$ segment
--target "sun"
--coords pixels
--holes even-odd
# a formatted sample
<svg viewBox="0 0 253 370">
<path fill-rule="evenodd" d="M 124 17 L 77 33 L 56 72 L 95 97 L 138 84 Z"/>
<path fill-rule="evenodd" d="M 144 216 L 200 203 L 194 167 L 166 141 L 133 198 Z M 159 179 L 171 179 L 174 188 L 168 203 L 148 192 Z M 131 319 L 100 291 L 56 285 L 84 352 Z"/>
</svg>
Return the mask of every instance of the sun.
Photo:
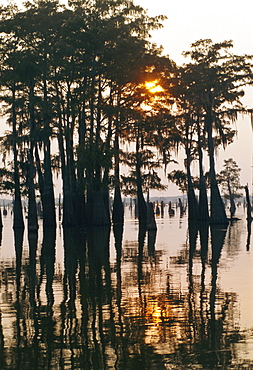
<svg viewBox="0 0 253 370">
<path fill-rule="evenodd" d="M 162 86 L 158 84 L 158 80 L 154 80 L 154 81 L 145 82 L 145 86 L 147 90 L 148 90 L 152 93 L 154 93 L 163 92 L 164 90 Z"/>
</svg>

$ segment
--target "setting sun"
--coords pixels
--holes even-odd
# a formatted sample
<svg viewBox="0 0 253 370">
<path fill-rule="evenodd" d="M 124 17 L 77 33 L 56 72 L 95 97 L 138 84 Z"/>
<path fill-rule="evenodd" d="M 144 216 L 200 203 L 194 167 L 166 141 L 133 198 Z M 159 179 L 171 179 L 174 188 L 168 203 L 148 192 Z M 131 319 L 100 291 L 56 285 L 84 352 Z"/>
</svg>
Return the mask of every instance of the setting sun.
<svg viewBox="0 0 253 370">
<path fill-rule="evenodd" d="M 151 93 L 155 93 L 164 91 L 163 87 L 161 85 L 157 84 L 158 82 L 157 80 L 153 80 L 155 81 L 145 82 L 145 86 L 147 90 L 148 89 Z"/>
</svg>

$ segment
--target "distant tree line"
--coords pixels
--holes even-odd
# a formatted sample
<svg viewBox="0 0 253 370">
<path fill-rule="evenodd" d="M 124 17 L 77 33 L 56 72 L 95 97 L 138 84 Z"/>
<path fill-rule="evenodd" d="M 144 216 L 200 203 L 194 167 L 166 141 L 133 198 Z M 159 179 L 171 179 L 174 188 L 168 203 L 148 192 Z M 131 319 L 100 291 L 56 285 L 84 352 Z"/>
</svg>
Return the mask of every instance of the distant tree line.
<svg viewBox="0 0 253 370">
<path fill-rule="evenodd" d="M 225 146 L 232 142 L 235 132 L 230 125 L 236 120 L 239 113 L 251 113 L 242 105 L 243 87 L 253 82 L 251 56 L 235 56 L 231 51 L 232 41 L 214 43 L 210 40 L 199 40 L 192 45 L 191 51 L 185 53 L 188 63 L 179 67 L 167 56 L 162 55 L 162 49 L 150 43 L 150 31 L 161 27 L 165 16 L 149 17 L 143 9 L 129 0 L 71 1 L 65 6 L 56 1 L 40 1 L 25 2 L 22 10 L 13 4 L 1 7 L 0 30 L 0 78 L 2 111 L 10 128 L 1 139 L 1 152 L 5 161 L 11 152 L 13 160 L 1 170 L 2 191 L 14 193 L 14 228 L 24 228 L 21 200 L 24 195 L 28 198 L 28 230 L 38 230 L 36 199 L 39 193 L 43 211 L 43 226 L 48 227 L 56 225 L 54 186 L 54 173 L 62 177 L 63 211 L 63 226 L 75 226 L 123 224 L 124 214 L 121 193 L 137 195 L 139 219 L 145 222 L 147 217 L 147 205 L 143 194 L 150 189 L 165 189 L 156 169 L 168 166 L 179 148 L 184 147 L 189 217 L 219 223 L 227 222 L 224 206 L 221 198 L 216 177 L 214 152 L 219 145 Z M 207 198 L 207 181 L 203 168 L 203 153 L 208 152 L 210 166 L 209 177 L 211 196 L 211 206 L 209 214 Z M 198 200 L 191 170 L 192 162 L 199 161 Z M 178 183 L 183 182 L 183 175 L 175 172 L 170 175 L 170 179 Z M 112 215 L 110 211 L 109 196 L 112 191 L 114 195 Z M 121 173 L 121 164 L 130 170 L 126 176 Z"/>
</svg>

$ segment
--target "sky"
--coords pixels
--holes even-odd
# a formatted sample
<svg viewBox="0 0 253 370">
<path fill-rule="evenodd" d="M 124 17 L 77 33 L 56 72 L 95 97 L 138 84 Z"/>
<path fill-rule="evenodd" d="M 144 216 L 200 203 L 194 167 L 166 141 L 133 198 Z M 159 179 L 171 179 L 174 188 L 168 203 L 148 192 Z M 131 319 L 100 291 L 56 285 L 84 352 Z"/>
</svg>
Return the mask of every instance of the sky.
<svg viewBox="0 0 253 370">
<path fill-rule="evenodd" d="M 210 1 L 194 0 L 136 0 L 135 3 L 140 5 L 147 10 L 150 16 L 164 15 L 168 18 L 163 23 L 164 27 L 157 31 L 153 31 L 152 36 L 152 41 L 164 47 L 164 54 L 166 54 L 180 66 L 186 61 L 181 52 L 190 50 L 191 44 L 200 39 L 210 39 L 214 42 L 221 42 L 225 40 L 232 40 L 234 45 L 233 52 L 240 55 L 247 54 L 253 55 L 253 28 L 252 24 L 253 4 L 253 0 L 243 0 L 239 1 L 231 0 L 214 0 Z M 253 144 L 253 133 L 249 116 L 239 119 L 235 127 L 239 131 L 235 140 L 225 151 L 221 149 L 217 154 L 216 159 L 216 170 L 221 171 L 224 160 L 232 157 L 237 163 L 241 169 L 241 185 L 249 184 L 250 191 L 253 195 L 252 181 L 253 161 L 252 162 Z M 244 104 L 251 108 L 253 107 L 253 88 L 248 88 L 244 100 Z M 178 195 L 177 187 L 169 185 L 168 193 L 171 195 Z M 206 171 L 209 164 L 206 163 Z"/>
<path fill-rule="evenodd" d="M 152 32 L 152 41 L 164 47 L 164 54 L 168 55 L 179 65 L 183 64 L 185 60 L 181 53 L 190 49 L 191 44 L 200 39 L 210 38 L 214 42 L 220 42 L 226 40 L 233 40 L 234 44 L 233 52 L 236 54 L 253 54 L 253 28 L 252 24 L 253 4 L 253 0 L 214 0 L 210 1 L 196 0 L 135 0 L 135 3 L 142 6 L 147 11 L 150 16 L 164 15 L 167 16 L 167 20 L 163 21 L 164 28 Z M 237 163 L 241 169 L 241 181 L 242 185 L 248 184 L 253 195 L 252 179 L 253 163 L 252 159 L 253 145 L 253 133 L 249 117 L 244 117 L 239 119 L 235 127 L 238 131 L 237 137 L 234 143 L 229 146 L 225 152 L 221 150 L 217 153 L 216 162 L 216 170 L 221 171 L 224 159 L 233 158 Z M 253 108 L 253 88 L 247 90 L 244 102 L 249 108 Z M 165 195 L 178 195 L 179 193 L 175 186 L 170 185 Z M 16 1 L 20 5 L 23 1 Z M 157 195 L 154 191 L 152 195 Z M 8 1 L 2 0 L 3 3 Z"/>
</svg>

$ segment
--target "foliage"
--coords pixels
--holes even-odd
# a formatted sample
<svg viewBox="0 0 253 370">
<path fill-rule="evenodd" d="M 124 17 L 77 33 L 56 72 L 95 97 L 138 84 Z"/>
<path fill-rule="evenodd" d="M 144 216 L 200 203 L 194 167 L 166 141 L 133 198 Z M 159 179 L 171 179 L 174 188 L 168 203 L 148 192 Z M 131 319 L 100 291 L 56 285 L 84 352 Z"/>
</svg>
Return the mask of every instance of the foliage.
<svg viewBox="0 0 253 370">
<path fill-rule="evenodd" d="M 185 172 L 181 170 L 174 170 L 168 174 L 168 180 L 176 184 L 180 190 L 184 193 L 187 191 L 187 176 Z"/>
<path fill-rule="evenodd" d="M 114 180 L 114 186 L 123 185 L 125 193 L 132 194 L 154 188 L 163 190 L 167 187 L 162 184 L 159 175 L 159 168 L 174 161 L 173 154 L 183 147 L 186 153 L 187 182 L 191 179 L 190 168 L 192 161 L 199 160 L 201 169 L 203 152 L 208 151 L 210 162 L 210 179 L 214 179 L 214 148 L 231 143 L 235 133 L 231 126 L 239 114 L 247 112 L 241 102 L 244 86 L 252 82 L 251 56 L 236 56 L 231 53 L 232 41 L 214 43 L 210 40 L 199 40 L 192 45 L 192 50 L 183 54 L 192 60 L 180 68 L 166 56 L 162 56 L 162 50 L 149 42 L 150 32 L 161 27 L 165 16 L 149 17 L 145 10 L 130 0 L 102 1 L 69 1 L 68 5 L 61 5 L 58 0 L 25 2 L 23 10 L 13 5 L 1 7 L 0 22 L 0 78 L 2 107 L 10 128 L 10 133 L 0 141 L 4 160 L 11 149 L 14 155 L 13 166 L 7 169 L 14 172 L 15 193 L 19 190 L 21 177 L 26 177 L 30 201 L 39 190 L 45 207 L 52 200 L 53 188 L 52 171 L 61 172 L 64 194 L 69 201 L 63 204 L 70 221 L 74 223 L 77 212 L 74 208 L 83 201 L 85 195 L 88 204 L 94 204 L 91 198 L 94 191 L 108 193 Z M 187 188 L 182 173 L 173 172 L 169 178 L 176 182 L 184 192 Z M 124 164 L 127 172 L 120 180 L 120 164 Z"/>
<path fill-rule="evenodd" d="M 240 183 L 240 172 L 241 170 L 237 164 L 236 161 L 231 158 L 224 160 L 223 169 L 224 170 L 221 170 L 217 176 L 217 179 L 222 188 L 222 191 L 226 199 L 230 199 L 230 192 L 231 192 L 233 198 L 239 198 L 243 195 L 240 191 L 243 187 Z M 229 189 L 230 186 L 230 190 Z"/>
</svg>

